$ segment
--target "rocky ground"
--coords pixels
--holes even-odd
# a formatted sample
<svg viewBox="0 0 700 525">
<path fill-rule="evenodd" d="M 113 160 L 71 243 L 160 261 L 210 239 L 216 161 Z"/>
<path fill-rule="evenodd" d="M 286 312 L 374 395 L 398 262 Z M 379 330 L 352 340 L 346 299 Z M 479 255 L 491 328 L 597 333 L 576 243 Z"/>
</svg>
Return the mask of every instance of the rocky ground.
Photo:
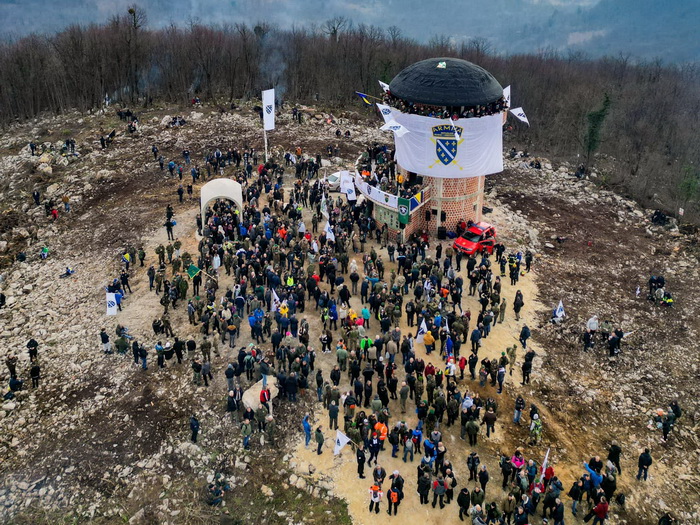
<svg viewBox="0 0 700 525">
<path fill-rule="evenodd" d="M 262 149 L 258 118 L 246 107 L 226 114 L 210 108 L 185 109 L 157 108 L 141 114 L 142 130 L 135 137 L 119 133 L 109 150 L 100 151 L 99 133 L 125 128 L 112 112 L 92 115 L 67 115 L 16 126 L 0 137 L 1 207 L 0 262 L 8 307 L 0 311 L 0 358 L 11 352 L 20 353 L 20 374 L 28 380 L 27 339 L 39 340 L 43 377 L 40 389 L 28 390 L 0 409 L 0 514 L 11 523 L 215 523 L 368 523 L 365 486 L 356 483 L 353 458 L 348 449 L 337 459 L 328 448 L 320 458 L 303 448 L 299 419 L 308 410 L 324 425 L 326 417 L 311 395 L 297 406 L 275 405 L 278 425 L 289 430 L 286 443 L 272 450 L 255 442 L 252 452 L 241 451 L 239 432 L 224 416 L 226 354 L 214 362 L 215 381 L 209 389 L 193 387 L 187 366 L 140 371 L 129 358 L 101 355 L 98 334 L 103 325 L 111 334 L 117 321 L 151 345 L 150 323 L 162 310 L 141 268 L 133 271 L 132 291 L 117 319 L 104 316 L 104 284 L 118 273 L 120 251 L 130 244 L 146 247 L 148 264 L 156 259 L 153 249 L 166 238 L 161 219 L 167 202 L 175 203 L 178 182 L 160 171 L 149 149 L 154 142 L 168 160 L 189 147 L 195 159 L 210 148 L 249 144 Z M 623 448 L 623 475 L 617 486 L 628 496 L 627 510 L 613 508 L 611 523 L 650 523 L 667 507 L 682 514 L 687 524 L 700 522 L 697 507 L 698 356 L 696 349 L 698 280 L 697 237 L 649 225 L 649 212 L 589 181 L 573 179 L 567 166 L 533 171 L 511 163 L 503 174 L 489 178 L 488 204 L 495 207 L 490 219 L 509 248 L 536 251 L 534 270 L 517 285 L 526 294 L 526 315 L 538 354 L 532 386 L 520 387 L 517 372 L 500 402 L 505 414 L 494 439 L 481 439 L 478 449 L 498 485 L 496 452 L 525 444 L 527 432 L 505 422 L 517 391 L 541 407 L 546 426 L 542 447 L 526 447 L 527 457 L 542 457 L 548 446 L 567 489 L 585 461 L 617 438 Z M 339 125 L 329 125 L 321 109 L 307 108 L 308 120 L 299 127 L 283 116 L 271 136 L 274 151 L 297 145 L 314 154 L 335 141 L 335 128 L 350 129 L 354 138 L 342 142 L 337 165 L 349 164 L 366 142 L 384 137 L 355 114 L 338 115 Z M 593 313 L 621 325 L 629 333 L 620 356 L 612 362 L 600 345 L 585 355 L 578 340 L 584 323 Z M 686 413 L 666 446 L 659 444 L 659 434 L 646 428 L 651 412 L 678 398 Z M 673 309 L 661 310 L 634 294 L 653 272 L 663 273 L 677 302 Z M 74 210 L 51 224 L 29 196 L 35 187 L 53 198 L 70 195 Z M 203 503 L 204 487 L 216 472 L 224 474 L 234 488 L 222 509 L 211 509 Z M 196 201 L 176 206 L 176 234 L 193 252 Z M 432 523 L 457 522 L 456 511 L 422 510 L 411 490 L 400 510 Z M 495 355 L 516 339 L 520 326 L 511 317 L 489 337 L 484 352 Z M 30 139 L 54 148 L 68 137 L 76 138 L 78 157 L 64 157 L 55 152 L 32 158 L 26 146 Z M 637 454 L 649 445 L 655 460 L 650 481 L 642 486 L 633 480 Z M 459 478 L 466 469 L 457 461 L 468 449 L 451 431 L 448 447 Z M 198 446 L 189 443 L 188 417 L 196 412 L 203 427 Z M 562 298 L 568 317 L 561 327 L 548 324 L 551 310 Z M 192 334 L 182 307 L 173 316 L 177 335 Z M 183 114 L 190 124 L 173 130 L 161 125 L 167 115 Z M 415 481 L 414 469 L 386 459 L 387 470 L 400 467 L 411 487 Z M 52 250 L 49 259 L 41 262 L 36 255 L 43 244 Z M 78 271 L 71 279 L 57 279 L 67 265 Z M 321 357 L 318 365 L 328 372 L 333 363 L 330 356 Z M 12 262 L 20 249 L 29 255 L 25 263 Z M 311 311 L 312 335 L 319 333 L 317 315 Z M 488 396 L 492 393 L 468 382 L 468 387 Z M 515 289 L 505 286 L 505 295 L 511 302 Z M 476 310 L 471 298 L 464 303 Z"/>
</svg>

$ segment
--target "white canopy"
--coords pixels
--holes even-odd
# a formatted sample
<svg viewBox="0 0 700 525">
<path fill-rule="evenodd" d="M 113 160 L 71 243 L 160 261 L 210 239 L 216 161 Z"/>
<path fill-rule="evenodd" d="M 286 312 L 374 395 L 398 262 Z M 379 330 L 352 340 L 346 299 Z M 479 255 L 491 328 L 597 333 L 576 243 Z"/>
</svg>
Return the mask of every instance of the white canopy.
<svg viewBox="0 0 700 525">
<path fill-rule="evenodd" d="M 203 222 L 206 216 L 205 212 L 208 205 L 212 200 L 219 199 L 227 199 L 233 201 L 242 211 L 243 207 L 242 188 L 239 183 L 230 179 L 222 178 L 212 180 L 205 184 L 200 191 L 200 199 L 201 215 Z"/>
</svg>

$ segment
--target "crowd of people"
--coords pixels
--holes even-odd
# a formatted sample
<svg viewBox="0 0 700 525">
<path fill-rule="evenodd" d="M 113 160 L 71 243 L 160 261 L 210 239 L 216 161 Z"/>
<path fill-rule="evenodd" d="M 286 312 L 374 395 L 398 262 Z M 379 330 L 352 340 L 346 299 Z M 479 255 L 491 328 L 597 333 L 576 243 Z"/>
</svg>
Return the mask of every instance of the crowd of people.
<svg viewBox="0 0 700 525">
<path fill-rule="evenodd" d="M 404 113 L 415 114 L 427 117 L 456 120 L 462 118 L 477 118 L 497 114 L 507 110 L 508 108 L 508 103 L 505 97 L 501 97 L 497 100 L 488 104 L 483 105 L 452 107 L 430 105 L 413 102 L 399 98 L 389 92 L 385 92 L 382 99 L 383 103 L 399 110 Z"/>
<path fill-rule="evenodd" d="M 367 147 L 357 161 L 354 169 L 370 186 L 375 187 L 386 193 L 409 199 L 423 190 L 422 180 L 411 174 L 407 175 L 397 170 L 397 164 L 395 160 L 395 150 L 386 145 L 376 143 Z"/>
<path fill-rule="evenodd" d="M 243 188 L 244 208 L 220 199 L 212 203 L 204 217 L 197 215 L 197 229 L 202 237 L 194 254 L 182 251 L 182 243 L 172 235 L 174 208 L 167 206 L 164 218 L 169 242 L 155 248 L 158 264 L 147 265 L 145 248 L 126 247 L 121 256 L 122 269 L 105 287 L 121 301 L 131 293 L 130 276 L 144 267 L 151 292 L 159 296 L 164 312 L 152 322 L 153 335 L 137 337 L 120 324 L 112 335 L 105 328 L 98 334 L 103 353 L 133 354 L 134 366 L 148 371 L 149 353 L 156 353 L 157 367 L 188 366 L 194 385 L 208 387 L 222 370 L 226 381 L 225 410 L 239 430 L 244 449 L 255 446 L 250 437 L 259 432 L 274 446 L 291 429 L 280 429 L 271 411 L 272 404 L 294 404 L 314 398 L 327 413 L 329 430 L 342 429 L 352 441 L 360 480 L 373 462 L 368 511 L 378 513 L 385 500 L 388 514 L 397 514 L 411 484 L 395 469 L 389 477 L 382 464 L 388 454 L 414 465 L 419 504 L 445 507 L 454 503 L 460 519 L 477 525 L 528 524 L 539 513 L 556 525 L 563 525 L 565 500 L 576 516 L 585 497 L 585 514 L 596 524 L 606 522 L 610 503 L 625 504 L 617 489 L 622 449 L 613 441 L 605 464 L 597 455 L 584 464 L 580 476 L 566 492 L 551 463 L 543 465 L 522 447 L 500 455 L 501 490 L 492 488 L 494 477 L 476 451 L 480 439 L 491 439 L 495 432 L 524 433 L 532 447 L 541 444 L 545 430 L 543 413 L 521 393 L 509 391 L 517 364 L 521 385 L 529 385 L 537 353 L 527 344 L 532 332 L 520 319 L 526 301 L 517 281 L 531 269 L 532 253 L 510 253 L 500 242 L 493 252 L 468 256 L 431 240 L 426 232 L 412 235 L 406 243 L 394 244 L 369 214 L 367 205 L 332 199 L 324 182 L 314 177 L 321 159 L 307 157 L 299 171 L 300 148 L 285 158 L 287 167 L 274 162 L 258 163 L 256 151 L 248 147 L 240 155 L 236 149 L 211 151 L 203 160 L 208 177 L 230 166 Z M 482 348 L 496 330 L 501 330 L 510 310 L 518 326 L 519 344 L 503 348 L 499 357 L 487 358 Z M 363 158 L 372 173 L 412 190 L 395 177 L 393 151 L 373 144 Z M 318 455 L 324 453 L 324 429 L 307 414 L 300 423 L 308 447 L 313 437 Z M 195 334 L 179 338 L 182 327 L 173 325 L 171 311 L 182 307 Z M 450 434 L 469 443 L 471 452 L 466 459 L 447 452 Z M 592 318 L 587 327 L 589 350 L 597 332 L 613 337 L 617 334 L 610 323 L 601 326 Z M 243 404 L 244 391 L 261 379 L 258 406 Z M 648 449 L 639 458 L 638 480 L 645 482 L 652 460 Z M 39 385 L 38 342 L 27 344 L 37 371 L 32 370 L 33 387 Z M 227 487 L 224 482 L 209 485 L 211 504 L 219 504 Z M 294 165 L 296 181 L 284 187 L 285 168 Z M 194 414 L 189 421 L 195 443 L 200 423 Z M 163 170 L 165 163 L 155 144 L 150 152 Z M 16 356 L 10 356 L 7 365 L 16 380 Z M 321 355 L 333 362 L 330 372 L 319 365 Z M 506 397 L 513 397 L 513 414 L 505 414 Z M 465 295 L 478 301 L 474 313 L 464 299 Z M 204 174 L 192 166 L 193 185 Z M 189 150 L 182 151 L 183 165 L 191 165 Z M 279 397 L 273 401 L 269 385 L 274 381 Z M 303 210 L 311 210 L 311 224 L 308 228 Z M 668 411 L 680 418 L 677 402 Z M 367 245 L 374 233 L 380 246 Z M 509 273 L 510 290 L 500 281 Z M 168 170 L 182 174 L 182 163 Z M 319 330 L 308 321 L 317 315 Z M 224 276 L 233 284 L 222 287 Z"/>
</svg>

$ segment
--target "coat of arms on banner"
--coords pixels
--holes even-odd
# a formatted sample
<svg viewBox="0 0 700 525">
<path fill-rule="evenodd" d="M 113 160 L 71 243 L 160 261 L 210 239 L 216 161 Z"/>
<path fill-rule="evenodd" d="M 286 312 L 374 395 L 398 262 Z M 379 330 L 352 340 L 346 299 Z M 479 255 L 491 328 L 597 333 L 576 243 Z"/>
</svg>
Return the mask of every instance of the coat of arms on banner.
<svg viewBox="0 0 700 525">
<path fill-rule="evenodd" d="M 272 112 L 272 105 L 266 105 L 265 108 L 265 110 L 267 114 L 271 114 Z"/>
<path fill-rule="evenodd" d="M 433 167 L 438 161 L 447 166 L 454 162 L 461 169 L 463 168 L 458 165 L 456 161 L 458 146 L 462 143 L 463 139 L 457 139 L 457 136 L 462 136 L 463 128 L 458 126 L 454 126 L 451 124 L 445 124 L 432 127 L 433 141 L 436 147 L 437 161 L 429 167 Z"/>
<path fill-rule="evenodd" d="M 398 210 L 400 215 L 408 215 L 409 212 L 408 207 L 409 206 L 403 205 L 399 205 Z"/>
</svg>

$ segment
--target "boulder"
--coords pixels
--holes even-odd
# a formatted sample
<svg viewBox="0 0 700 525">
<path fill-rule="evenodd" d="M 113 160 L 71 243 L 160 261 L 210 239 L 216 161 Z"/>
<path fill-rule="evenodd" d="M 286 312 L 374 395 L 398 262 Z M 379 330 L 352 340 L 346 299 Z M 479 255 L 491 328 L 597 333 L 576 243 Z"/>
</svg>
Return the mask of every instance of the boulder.
<svg viewBox="0 0 700 525">
<path fill-rule="evenodd" d="M 51 175 L 53 171 L 50 165 L 46 163 L 40 163 L 36 170 L 45 175 Z"/>
<path fill-rule="evenodd" d="M 255 410 L 260 405 L 259 397 L 262 387 L 262 380 L 260 380 L 245 391 L 242 398 L 243 404 L 247 407 L 253 408 Z M 274 378 L 270 376 L 267 383 L 270 390 L 271 399 L 275 399 L 279 393 Z"/>
</svg>

